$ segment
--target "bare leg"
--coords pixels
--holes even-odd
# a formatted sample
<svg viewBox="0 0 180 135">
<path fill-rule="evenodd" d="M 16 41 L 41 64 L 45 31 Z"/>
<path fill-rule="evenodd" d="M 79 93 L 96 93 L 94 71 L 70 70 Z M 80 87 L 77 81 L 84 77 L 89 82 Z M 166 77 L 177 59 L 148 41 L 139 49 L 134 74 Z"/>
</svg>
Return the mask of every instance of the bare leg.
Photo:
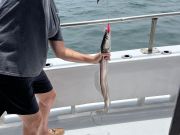
<svg viewBox="0 0 180 135">
<path fill-rule="evenodd" d="M 54 102 L 56 95 L 56 94 L 55 90 L 52 90 L 49 92 L 41 94 L 37 94 L 37 96 L 39 99 L 39 106 L 40 112 L 42 116 L 42 119 L 39 132 L 39 135 L 49 135 L 48 128 L 48 118 L 50 110 Z"/>
<path fill-rule="evenodd" d="M 41 114 L 39 111 L 38 113 L 30 115 L 20 115 L 21 120 L 22 118 L 23 124 L 23 135 L 39 135 L 37 131 L 39 130 L 41 121 L 42 120 L 41 118 Z"/>
</svg>

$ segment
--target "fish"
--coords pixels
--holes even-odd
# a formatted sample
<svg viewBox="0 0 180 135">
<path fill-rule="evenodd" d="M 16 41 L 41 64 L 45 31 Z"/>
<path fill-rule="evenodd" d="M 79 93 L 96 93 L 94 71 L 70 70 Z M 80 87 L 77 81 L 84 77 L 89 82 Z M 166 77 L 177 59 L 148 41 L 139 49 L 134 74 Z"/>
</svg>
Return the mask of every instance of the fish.
<svg viewBox="0 0 180 135">
<path fill-rule="evenodd" d="M 104 112 L 108 112 L 109 110 L 110 105 L 110 101 L 109 90 L 107 77 L 108 67 L 108 60 L 107 60 L 103 57 L 100 62 L 100 83 L 101 93 L 103 97 L 104 101 Z M 101 53 L 110 53 L 111 49 L 111 31 L 110 24 L 108 23 L 105 31 L 101 45 Z"/>
<path fill-rule="evenodd" d="M 97 0 L 97 5 L 99 2 L 99 0 Z"/>
</svg>

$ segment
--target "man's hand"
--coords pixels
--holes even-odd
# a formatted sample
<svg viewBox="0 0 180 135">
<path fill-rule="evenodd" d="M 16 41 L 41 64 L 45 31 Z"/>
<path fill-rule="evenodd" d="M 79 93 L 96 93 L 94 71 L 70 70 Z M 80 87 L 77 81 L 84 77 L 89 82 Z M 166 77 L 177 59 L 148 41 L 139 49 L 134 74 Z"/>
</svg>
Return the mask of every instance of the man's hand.
<svg viewBox="0 0 180 135">
<path fill-rule="evenodd" d="M 110 60 L 110 53 L 98 53 L 94 55 L 93 58 L 92 63 L 96 64 L 100 62 L 102 59 L 109 60 Z"/>
</svg>

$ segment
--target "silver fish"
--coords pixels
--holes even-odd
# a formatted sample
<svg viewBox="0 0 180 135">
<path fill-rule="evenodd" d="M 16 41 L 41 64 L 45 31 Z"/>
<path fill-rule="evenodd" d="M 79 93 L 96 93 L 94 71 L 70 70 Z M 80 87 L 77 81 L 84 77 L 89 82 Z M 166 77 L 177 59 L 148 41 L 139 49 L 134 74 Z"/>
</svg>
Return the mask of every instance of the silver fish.
<svg viewBox="0 0 180 135">
<path fill-rule="evenodd" d="M 107 68 L 108 64 L 108 60 L 107 60 L 103 58 L 102 59 L 100 62 L 100 82 L 101 92 L 104 99 L 104 111 L 107 112 L 108 112 L 110 104 L 109 88 L 108 86 L 107 77 L 107 73 L 108 69 Z M 106 29 L 104 35 L 101 45 L 101 53 L 109 53 L 111 49 L 111 35 L 110 24 L 108 24 Z"/>
<path fill-rule="evenodd" d="M 97 5 L 99 2 L 99 0 L 97 0 Z"/>
</svg>

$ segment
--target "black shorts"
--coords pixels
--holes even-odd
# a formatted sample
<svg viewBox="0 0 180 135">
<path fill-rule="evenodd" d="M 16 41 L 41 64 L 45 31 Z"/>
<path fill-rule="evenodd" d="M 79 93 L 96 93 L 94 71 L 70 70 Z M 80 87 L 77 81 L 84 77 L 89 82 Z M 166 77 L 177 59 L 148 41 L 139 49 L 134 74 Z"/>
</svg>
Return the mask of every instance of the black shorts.
<svg viewBox="0 0 180 135">
<path fill-rule="evenodd" d="M 36 77 L 17 77 L 5 75 L 0 75 L 0 116 L 5 111 L 7 111 L 8 114 L 14 114 L 25 115 L 37 113 L 39 110 L 38 104 L 35 97 L 35 94 L 45 93 L 51 91 L 53 88 L 49 80 L 44 71 L 43 71 Z"/>
</svg>

